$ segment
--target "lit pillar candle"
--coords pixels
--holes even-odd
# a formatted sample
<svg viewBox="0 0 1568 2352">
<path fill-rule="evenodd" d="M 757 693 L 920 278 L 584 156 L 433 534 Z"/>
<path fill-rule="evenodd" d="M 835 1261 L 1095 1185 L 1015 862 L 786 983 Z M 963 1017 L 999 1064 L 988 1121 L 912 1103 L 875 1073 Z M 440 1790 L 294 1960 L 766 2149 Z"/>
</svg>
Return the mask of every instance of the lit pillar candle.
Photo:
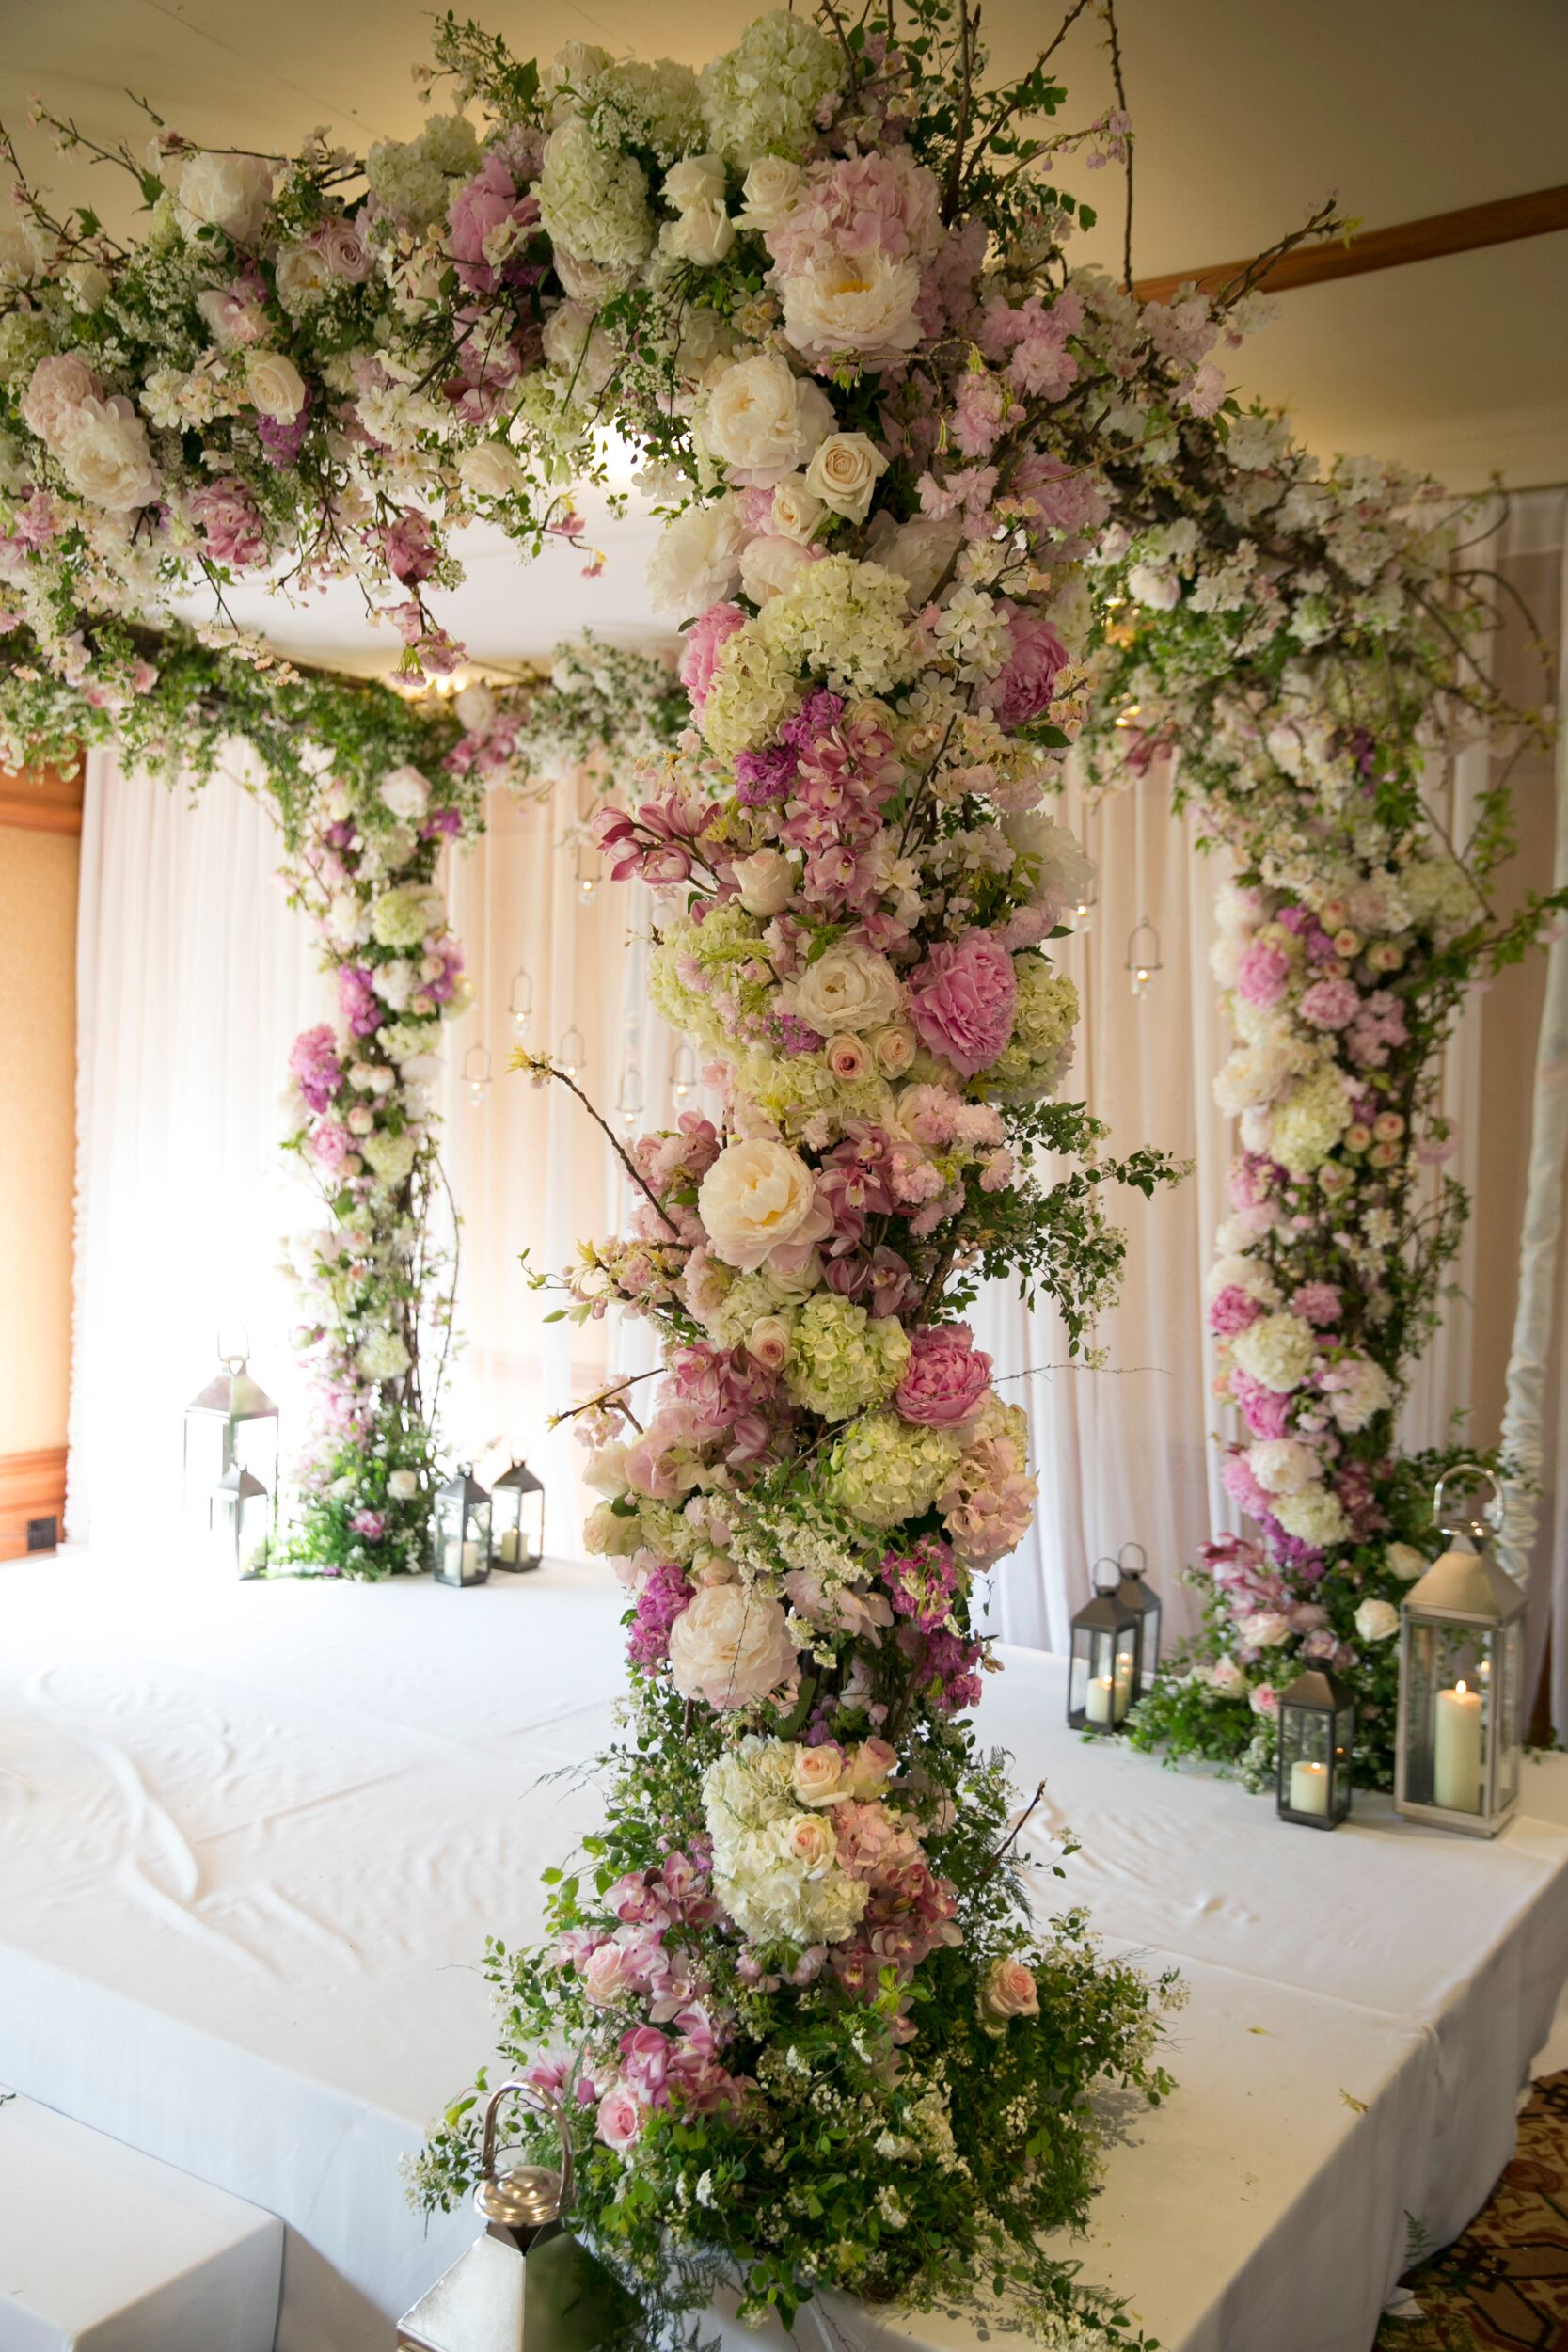
<svg viewBox="0 0 1568 2352">
<path fill-rule="evenodd" d="M 1481 1692 L 1469 1691 L 1461 1679 L 1453 1690 L 1439 1692 L 1436 1706 L 1433 1772 L 1433 1803 L 1440 1808 L 1474 1813 L 1481 1812 L 1483 1708 Z"/>
<path fill-rule="evenodd" d="M 480 1564 L 480 1552 L 478 1543 L 467 1539 L 462 1546 L 462 1574 L 464 1581 L 470 1581 L 478 1577 Z"/>
<path fill-rule="evenodd" d="M 499 1555 L 501 1563 L 515 1565 L 518 1556 L 518 1530 L 511 1527 L 501 1530 Z"/>
<path fill-rule="evenodd" d="M 1327 1767 L 1322 1762 L 1301 1759 L 1291 1765 L 1289 1803 L 1292 1811 L 1309 1815 L 1326 1815 L 1328 1807 L 1329 1779 Z"/>
<path fill-rule="evenodd" d="M 1087 1724 L 1110 1726 L 1114 1721 L 1115 1682 L 1111 1675 L 1091 1678 L 1087 1691 L 1085 1713 Z"/>
<path fill-rule="evenodd" d="M 1117 1721 L 1125 1714 L 1131 1705 L 1133 1692 L 1133 1653 L 1129 1649 L 1119 1649 L 1116 1656 L 1115 1677 L 1115 1708 Z"/>
</svg>

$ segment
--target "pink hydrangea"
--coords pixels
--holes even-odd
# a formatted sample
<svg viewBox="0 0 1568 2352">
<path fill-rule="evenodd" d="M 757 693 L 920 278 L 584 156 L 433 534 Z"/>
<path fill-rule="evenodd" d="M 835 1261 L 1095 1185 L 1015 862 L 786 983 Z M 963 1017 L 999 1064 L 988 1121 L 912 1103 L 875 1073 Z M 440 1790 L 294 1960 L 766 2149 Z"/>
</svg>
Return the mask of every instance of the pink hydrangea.
<svg viewBox="0 0 1568 2352">
<path fill-rule="evenodd" d="M 1061 639 L 1044 616 L 1027 607 L 1015 605 L 1008 607 L 1009 655 L 999 675 L 984 688 L 979 699 L 1005 730 L 1015 731 L 1037 718 L 1050 707 L 1054 680 L 1069 658 Z"/>
<path fill-rule="evenodd" d="M 337 1054 L 335 1034 L 329 1025 L 320 1024 L 298 1036 L 290 1051 L 289 1068 L 297 1081 L 302 1098 L 314 1114 L 324 1113 L 335 1098 L 342 1083 L 343 1072 Z"/>
<path fill-rule="evenodd" d="M 1018 987 L 1012 962 L 1006 949 L 986 931 L 969 930 L 957 942 L 942 942 L 934 946 L 908 982 L 909 1014 L 922 1044 L 934 1055 L 946 1059 L 967 1079 L 990 1063 L 1003 1052 L 1010 1037 Z"/>
<path fill-rule="evenodd" d="M 894 1398 L 895 1408 L 905 1421 L 950 1429 L 972 1418 L 990 1390 L 991 1358 L 974 1347 L 972 1331 L 967 1325 L 919 1326 L 911 1335 L 911 1356 Z"/>
<path fill-rule="evenodd" d="M 1260 940 L 1255 940 L 1246 949 L 1239 961 L 1235 985 L 1238 995 L 1248 1005 L 1259 1009 L 1268 1009 L 1276 1004 L 1284 993 L 1291 969 L 1290 958 L 1281 947 Z"/>
<path fill-rule="evenodd" d="M 709 690 L 722 646 L 733 634 L 745 626 L 746 614 L 740 606 L 733 602 L 721 602 L 706 609 L 692 624 L 687 634 L 679 666 L 680 682 L 686 687 L 694 709 L 701 711 Z"/>
</svg>

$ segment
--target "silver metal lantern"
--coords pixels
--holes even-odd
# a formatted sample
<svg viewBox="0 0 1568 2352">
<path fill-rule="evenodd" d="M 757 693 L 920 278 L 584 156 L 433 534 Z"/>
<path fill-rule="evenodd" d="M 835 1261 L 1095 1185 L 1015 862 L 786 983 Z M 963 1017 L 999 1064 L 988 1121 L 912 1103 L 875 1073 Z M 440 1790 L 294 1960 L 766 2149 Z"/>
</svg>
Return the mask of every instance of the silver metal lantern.
<svg viewBox="0 0 1568 2352">
<path fill-rule="evenodd" d="M 265 1573 L 271 1552 L 273 1497 L 264 1485 L 237 1462 L 214 1486 L 210 1499 L 210 1532 L 214 1561 L 235 1571 L 241 1579 L 253 1579 Z"/>
<path fill-rule="evenodd" d="M 573 2187 L 571 2145 L 560 2106 L 548 2094 L 531 2085 L 512 2081 L 492 2094 L 485 2111 L 481 2172 L 473 2200 L 487 2227 L 483 2234 L 397 2325 L 398 2352 L 593 2352 L 627 2328 L 638 2309 L 609 2270 L 563 2225 Z M 514 2094 L 531 2099 L 556 2122 L 563 2153 L 561 2171 L 528 2164 L 498 2171 L 495 2147 L 497 2113 L 502 2101 Z"/>
<path fill-rule="evenodd" d="M 464 1466 L 435 1495 L 431 1524 L 432 1565 L 436 1581 L 454 1587 L 477 1586 L 488 1580 L 491 1556 L 491 1496 L 472 1476 L 471 1467 Z"/>
<path fill-rule="evenodd" d="M 1142 1545 L 1134 1541 L 1122 1545 L 1117 1560 L 1119 1575 L 1117 1597 L 1125 1606 L 1136 1612 L 1140 1620 L 1135 1699 L 1142 1699 L 1153 1687 L 1159 1663 L 1163 1610 L 1161 1600 L 1145 1581 L 1148 1573 L 1147 1552 Z M 1129 1561 L 1128 1554 L 1136 1554 L 1136 1563 Z"/>
<path fill-rule="evenodd" d="M 246 1470 L 272 1496 L 277 1491 L 278 1408 L 250 1374 L 245 1346 L 225 1351 L 220 1336 L 219 1356 L 221 1370 L 186 1406 L 183 1421 L 183 1486 L 186 1533 L 204 1543 L 213 1526 L 213 1492 L 235 1467 Z"/>
<path fill-rule="evenodd" d="M 1095 1563 L 1092 1572 L 1094 1595 L 1076 1613 L 1071 1622 L 1068 1703 L 1069 1727 L 1112 1733 L 1123 1724 L 1139 1688 L 1138 1650 L 1142 1615 L 1119 1597 L 1120 1578 L 1117 1564 L 1108 1557 Z M 1101 1581 L 1101 1568 L 1110 1569 L 1109 1580 Z"/>
<path fill-rule="evenodd" d="M 537 1568 L 543 1558 L 544 1485 L 524 1461 L 517 1461 L 496 1480 L 491 1494 L 491 1566 L 512 1571 L 526 1571 Z"/>
<path fill-rule="evenodd" d="M 1473 1835 L 1494 1836 L 1517 1805 L 1522 1760 L 1525 1594 L 1487 1549 L 1489 1530 L 1483 1516 L 1445 1516 L 1444 1486 L 1455 1479 L 1489 1486 L 1494 1512 L 1502 1501 L 1497 1481 L 1479 1466 L 1465 1464 L 1439 1480 L 1433 1504 L 1437 1527 L 1456 1540 L 1409 1590 L 1402 1604 L 1395 1801 L 1401 1814 Z"/>
<path fill-rule="evenodd" d="M 1321 1829 L 1335 1829 L 1351 1810 L 1355 1707 L 1349 1684 L 1324 1668 L 1309 1667 L 1279 1695 L 1276 1743 L 1276 1803 L 1279 1819 Z"/>
</svg>

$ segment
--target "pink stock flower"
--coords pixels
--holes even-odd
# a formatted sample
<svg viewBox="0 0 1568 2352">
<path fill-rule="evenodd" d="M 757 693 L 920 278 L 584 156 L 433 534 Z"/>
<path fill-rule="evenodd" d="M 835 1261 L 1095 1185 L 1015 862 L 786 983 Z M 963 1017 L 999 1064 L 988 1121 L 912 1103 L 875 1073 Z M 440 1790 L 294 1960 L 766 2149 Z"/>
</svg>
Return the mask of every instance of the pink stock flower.
<svg viewBox="0 0 1568 2352">
<path fill-rule="evenodd" d="M 309 1108 L 317 1115 L 326 1110 L 342 1085 L 343 1070 L 337 1055 L 335 1034 L 329 1025 L 321 1024 L 299 1035 L 290 1050 L 289 1065 Z"/>
<path fill-rule="evenodd" d="M 911 1335 L 911 1356 L 894 1398 L 895 1408 L 905 1421 L 942 1428 L 954 1428 L 973 1416 L 990 1391 L 991 1358 L 974 1347 L 970 1327 L 958 1325 L 918 1327 Z"/>
<path fill-rule="evenodd" d="M 909 1014 L 921 1041 L 930 1053 L 946 1059 L 967 1079 L 997 1058 L 1010 1037 L 1018 988 L 1011 957 L 987 931 L 969 930 L 958 942 L 944 941 L 934 946 L 908 982 Z"/>
<path fill-rule="evenodd" d="M 377 533 L 388 566 L 396 579 L 407 585 L 417 585 L 429 579 L 437 566 L 438 553 L 429 521 L 416 511 L 404 511 L 385 526 Z"/>
</svg>

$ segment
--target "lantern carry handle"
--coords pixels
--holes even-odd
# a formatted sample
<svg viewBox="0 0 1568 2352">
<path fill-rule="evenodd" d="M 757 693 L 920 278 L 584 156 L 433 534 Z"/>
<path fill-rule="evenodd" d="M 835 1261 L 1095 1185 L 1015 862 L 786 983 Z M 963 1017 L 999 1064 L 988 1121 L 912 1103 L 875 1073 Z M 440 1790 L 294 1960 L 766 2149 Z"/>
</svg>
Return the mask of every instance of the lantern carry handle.
<svg viewBox="0 0 1568 2352">
<path fill-rule="evenodd" d="M 1117 1568 L 1124 1574 L 1141 1577 L 1147 1574 L 1148 1565 L 1147 1550 L 1143 1545 L 1135 1540 L 1131 1539 L 1122 1545 L 1117 1556 Z M 1134 1568 L 1129 1569 L 1123 1566 L 1124 1555 L 1129 1549 L 1138 1552 L 1140 1565 Z"/>
<path fill-rule="evenodd" d="M 1491 1490 L 1491 1502 L 1487 1508 L 1487 1521 L 1495 1528 L 1498 1525 L 1502 1500 L 1502 1487 L 1496 1476 L 1481 1465 L 1465 1462 L 1453 1466 L 1440 1476 L 1436 1483 L 1433 1499 L 1434 1522 L 1442 1534 L 1455 1532 L 1454 1525 L 1443 1518 L 1443 1498 L 1445 1486 L 1451 1480 L 1466 1476 L 1472 1481 L 1484 1481 Z M 1474 1533 L 1482 1533 L 1482 1522 L 1467 1518 L 1458 1523 L 1462 1528 Z"/>
<path fill-rule="evenodd" d="M 248 1327 L 241 1322 L 227 1328 L 230 1339 L 237 1330 L 241 1343 L 240 1346 L 225 1348 L 226 1327 L 219 1325 L 215 1336 L 215 1351 L 219 1361 L 232 1376 L 247 1369 L 250 1345 Z"/>
<path fill-rule="evenodd" d="M 1114 1593 L 1120 1580 L 1121 1572 L 1118 1560 L 1115 1560 L 1108 1554 L 1098 1558 L 1091 1568 L 1091 1584 L 1096 1594 L 1108 1595 Z M 1106 1584 L 1101 1583 L 1098 1572 L 1102 1565 L 1108 1565 L 1113 1571 L 1112 1582 Z"/>
<path fill-rule="evenodd" d="M 516 2080 L 502 2084 L 489 2098 L 485 2110 L 481 2163 L 481 2180 L 496 2179 L 496 2122 L 500 2103 L 510 2095 L 518 2095 L 531 2102 L 556 2126 L 562 2153 L 561 2211 L 563 2217 L 572 2202 L 574 2185 L 574 2165 L 572 2146 L 562 2107 L 553 2095 L 537 2085 Z"/>
</svg>

